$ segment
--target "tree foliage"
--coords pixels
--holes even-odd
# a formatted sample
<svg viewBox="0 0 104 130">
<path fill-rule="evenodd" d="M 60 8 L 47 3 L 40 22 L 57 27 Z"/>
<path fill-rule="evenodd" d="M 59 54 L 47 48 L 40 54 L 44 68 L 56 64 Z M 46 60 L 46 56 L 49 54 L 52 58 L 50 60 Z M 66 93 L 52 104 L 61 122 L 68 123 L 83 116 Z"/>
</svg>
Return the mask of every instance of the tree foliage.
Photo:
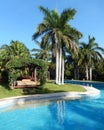
<svg viewBox="0 0 104 130">
<path fill-rule="evenodd" d="M 63 84 L 64 72 L 64 59 L 66 51 L 66 50 L 71 51 L 77 52 L 77 48 L 75 44 L 75 41 L 79 41 L 77 40 L 82 37 L 82 35 L 79 31 L 74 28 L 70 26 L 69 22 L 73 19 L 76 12 L 76 10 L 74 9 L 66 9 L 60 14 L 55 10 L 50 10 L 47 8 L 45 8 L 41 6 L 39 8 L 41 12 L 45 15 L 44 16 L 42 23 L 39 24 L 36 31 L 33 36 L 33 40 L 35 40 L 39 37 L 41 37 L 42 41 L 41 42 L 41 46 L 42 48 L 46 48 L 46 44 L 51 44 L 52 46 L 52 52 L 53 54 L 56 58 L 56 83 L 59 84 Z M 62 69 L 62 73 L 61 71 Z"/>
<path fill-rule="evenodd" d="M 33 69 L 31 68 L 37 67 L 41 70 L 41 74 L 38 74 L 41 76 L 39 76 L 41 84 L 45 83 L 46 79 L 46 75 L 45 73 L 47 70 L 47 64 L 44 62 L 46 61 L 35 59 L 32 58 L 29 51 L 23 43 L 16 41 L 11 41 L 10 45 L 3 45 L 0 49 L 0 54 L 1 52 L 0 59 L 0 63 L 1 73 L 6 72 L 8 76 L 8 80 L 11 87 L 11 84 L 13 84 L 13 82 L 17 80 L 17 78 L 21 76 L 23 71 L 24 70 L 29 69 Z M 29 71 L 28 72 L 29 74 Z"/>
</svg>

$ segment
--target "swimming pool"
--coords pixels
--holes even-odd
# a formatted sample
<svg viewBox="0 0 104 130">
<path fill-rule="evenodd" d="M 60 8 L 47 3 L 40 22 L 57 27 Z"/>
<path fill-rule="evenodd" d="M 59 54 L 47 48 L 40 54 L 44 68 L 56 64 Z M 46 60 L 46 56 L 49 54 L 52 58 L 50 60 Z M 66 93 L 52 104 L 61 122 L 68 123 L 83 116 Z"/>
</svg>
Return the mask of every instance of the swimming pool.
<svg viewBox="0 0 104 130">
<path fill-rule="evenodd" d="M 0 130 L 45 130 L 90 130 L 103 130 L 104 128 L 104 84 L 102 83 L 92 83 L 92 85 L 91 85 L 88 81 L 87 86 L 88 84 L 95 87 L 101 90 L 101 95 L 98 97 L 92 99 L 88 98 L 82 99 L 72 100 L 59 100 L 51 102 L 46 102 L 38 104 L 31 104 L 21 105 L 21 107 L 12 109 L 7 111 L 1 111 L 0 114 Z M 81 82 L 81 84 L 84 83 L 84 86 L 86 82 Z M 72 81 L 66 81 L 69 83 Z"/>
</svg>

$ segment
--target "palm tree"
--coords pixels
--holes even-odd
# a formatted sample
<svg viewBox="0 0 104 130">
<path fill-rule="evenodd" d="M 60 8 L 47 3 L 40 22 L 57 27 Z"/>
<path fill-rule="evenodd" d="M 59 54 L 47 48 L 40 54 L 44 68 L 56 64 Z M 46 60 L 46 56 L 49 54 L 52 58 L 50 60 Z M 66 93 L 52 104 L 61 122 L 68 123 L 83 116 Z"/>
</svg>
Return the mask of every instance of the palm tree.
<svg viewBox="0 0 104 130">
<path fill-rule="evenodd" d="M 52 10 L 46 9 L 41 6 L 39 8 L 42 12 L 44 15 L 44 17 L 43 22 L 38 25 L 37 30 L 34 34 L 33 36 L 33 40 L 37 39 L 40 36 L 42 36 L 42 46 L 45 46 L 45 44 L 50 43 L 52 44 L 52 51 L 53 53 L 56 58 L 56 83 L 59 84 L 63 84 L 64 82 L 64 57 L 66 50 L 67 49 L 71 51 L 74 50 L 75 53 L 77 51 L 75 43 L 75 41 L 79 39 L 82 35 L 80 32 L 70 26 L 68 22 L 73 19 L 74 16 L 76 12 L 74 9 L 67 9 L 65 10 L 59 15 L 57 11 L 56 10 Z"/>
<path fill-rule="evenodd" d="M 30 57 L 30 52 L 29 51 L 24 44 L 18 41 L 12 41 L 11 40 L 10 45 L 4 44 L 0 49 L 0 53 L 1 51 L 0 55 L 1 53 L 0 58 L 1 59 L 0 62 L 1 70 L 6 71 L 8 71 L 8 65 L 11 61 L 16 60 L 20 60 L 18 59 L 23 58 L 27 59 L 25 58 L 29 59 Z"/>
<path fill-rule="evenodd" d="M 30 53 L 26 46 L 22 43 L 18 41 L 11 41 L 10 43 L 10 47 L 12 52 L 11 52 L 14 57 L 17 58 L 25 57 L 29 58 L 30 57 Z"/>
<path fill-rule="evenodd" d="M 29 51 L 24 44 L 18 41 L 12 41 L 11 40 L 10 45 L 5 44 L 0 48 L 5 51 L 3 51 L 3 56 L 4 56 L 6 60 L 8 56 L 8 60 L 14 58 L 18 58 L 18 59 L 22 57 L 30 57 L 30 52 Z"/>
<path fill-rule="evenodd" d="M 92 80 L 92 67 L 94 64 L 94 62 L 99 61 L 102 57 L 101 53 L 102 51 L 103 53 L 104 49 L 98 46 L 98 43 L 95 42 L 95 38 L 93 36 L 92 39 L 89 35 L 88 40 L 88 44 L 87 44 L 84 42 L 80 43 L 80 47 L 79 48 L 81 56 L 80 61 L 81 59 L 81 63 L 85 65 L 86 71 L 86 79 L 89 80 L 89 74 L 90 76 L 90 80 Z M 90 70 L 90 74 L 88 73 Z"/>
<path fill-rule="evenodd" d="M 46 44 L 46 46 L 44 48 L 42 47 L 40 42 L 36 41 L 36 43 L 40 48 L 41 49 L 34 48 L 31 50 L 33 57 L 34 55 L 36 59 L 42 59 L 48 61 L 51 59 L 51 54 L 50 53 L 51 49 L 51 45 L 50 44 Z"/>
</svg>

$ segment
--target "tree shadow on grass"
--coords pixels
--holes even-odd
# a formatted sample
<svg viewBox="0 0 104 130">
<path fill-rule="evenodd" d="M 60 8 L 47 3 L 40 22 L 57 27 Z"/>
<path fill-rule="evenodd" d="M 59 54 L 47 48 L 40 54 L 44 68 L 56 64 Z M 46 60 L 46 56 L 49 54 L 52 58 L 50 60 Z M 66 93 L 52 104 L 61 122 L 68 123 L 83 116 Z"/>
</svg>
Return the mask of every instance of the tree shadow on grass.
<svg viewBox="0 0 104 130">
<path fill-rule="evenodd" d="M 66 91 L 56 90 L 50 90 L 50 89 L 38 86 L 37 87 L 31 88 L 23 88 L 23 93 L 24 95 L 37 94 L 42 94 L 55 93 L 60 92 L 64 92 Z"/>
<path fill-rule="evenodd" d="M 4 83 L 5 82 L 0 82 L 0 86 L 8 90 L 11 90 L 9 86 L 9 83 L 8 82 Z"/>
</svg>

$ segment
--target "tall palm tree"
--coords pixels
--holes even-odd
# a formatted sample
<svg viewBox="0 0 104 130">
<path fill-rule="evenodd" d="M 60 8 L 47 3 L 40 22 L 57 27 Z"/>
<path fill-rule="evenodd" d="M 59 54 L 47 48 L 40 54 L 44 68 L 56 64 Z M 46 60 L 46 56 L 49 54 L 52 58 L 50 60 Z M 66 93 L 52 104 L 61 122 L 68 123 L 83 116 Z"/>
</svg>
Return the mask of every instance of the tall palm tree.
<svg viewBox="0 0 104 130">
<path fill-rule="evenodd" d="M 69 9 L 63 10 L 63 12 L 59 15 L 57 11 L 55 10 L 50 10 L 41 6 L 39 8 L 42 12 L 44 14 L 44 18 L 42 23 L 39 24 L 36 31 L 33 36 L 33 38 L 34 40 L 38 38 L 40 36 L 42 36 L 42 46 L 45 46 L 45 44 L 50 43 L 52 44 L 52 51 L 54 55 L 56 58 L 56 83 L 59 84 L 59 85 L 64 83 L 64 57 L 66 50 L 67 49 L 71 51 L 74 50 L 75 53 L 77 50 L 76 48 L 75 41 L 79 39 L 82 35 L 81 33 L 74 28 L 73 28 L 69 25 L 69 21 L 72 20 L 76 12 L 75 9 Z"/>
<path fill-rule="evenodd" d="M 74 79 L 78 80 L 80 77 L 80 76 L 79 72 L 81 63 L 80 60 L 80 54 L 78 49 L 78 53 L 76 56 L 76 54 L 72 52 L 68 55 L 66 57 L 66 64 L 72 65 L 73 67 L 73 75 Z"/>
<path fill-rule="evenodd" d="M 80 43 L 80 48 L 79 46 L 80 50 L 79 48 L 81 56 L 81 58 L 80 59 L 82 64 L 84 64 L 86 69 L 86 79 L 89 80 L 89 76 L 90 76 L 90 80 L 92 80 L 92 67 L 94 64 L 94 62 L 99 61 L 102 57 L 103 59 L 101 52 L 104 52 L 104 49 L 98 46 L 98 43 L 95 42 L 95 38 L 93 36 L 92 39 L 89 35 L 88 40 L 88 44 L 84 42 Z M 89 73 L 90 70 L 90 75 Z"/>
</svg>

